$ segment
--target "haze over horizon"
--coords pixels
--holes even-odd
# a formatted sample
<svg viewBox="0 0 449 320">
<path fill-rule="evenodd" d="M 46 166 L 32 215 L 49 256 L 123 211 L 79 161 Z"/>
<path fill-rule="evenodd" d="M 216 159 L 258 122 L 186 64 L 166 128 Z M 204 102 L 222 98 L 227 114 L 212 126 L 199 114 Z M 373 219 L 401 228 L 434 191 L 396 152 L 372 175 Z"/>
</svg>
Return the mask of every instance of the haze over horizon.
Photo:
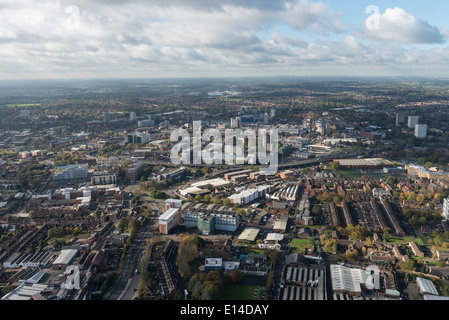
<svg viewBox="0 0 449 320">
<path fill-rule="evenodd" d="M 0 79 L 80 79 L 99 78 L 104 79 L 137 78 L 253 77 L 282 76 L 302 77 L 319 76 L 376 77 L 401 77 L 405 76 L 428 77 L 448 76 L 449 62 L 447 57 L 449 25 L 444 13 L 449 10 L 449 3 L 433 0 L 422 3 L 406 1 L 326 1 L 298 0 L 260 1 L 154 0 L 149 3 L 141 0 L 120 1 L 54 0 L 24 1 L 2 0 L 0 6 Z M 380 16 L 374 16 L 378 8 Z"/>
</svg>

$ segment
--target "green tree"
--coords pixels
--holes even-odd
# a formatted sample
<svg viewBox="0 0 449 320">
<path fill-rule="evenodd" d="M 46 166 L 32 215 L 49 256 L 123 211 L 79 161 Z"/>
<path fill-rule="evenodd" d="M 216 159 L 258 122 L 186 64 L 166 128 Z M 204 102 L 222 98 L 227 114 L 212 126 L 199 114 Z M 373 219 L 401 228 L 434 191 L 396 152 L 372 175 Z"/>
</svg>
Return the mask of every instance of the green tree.
<svg viewBox="0 0 449 320">
<path fill-rule="evenodd" d="M 333 161 L 331 164 L 331 169 L 335 172 L 339 171 L 340 169 L 340 162 L 338 161 Z"/>
<path fill-rule="evenodd" d="M 229 198 L 227 198 L 223 200 L 223 205 L 227 207 L 229 207 L 231 204 L 231 202 Z"/>
<path fill-rule="evenodd" d="M 388 176 L 385 181 L 388 184 L 393 185 L 397 183 L 397 179 L 396 178 L 392 176 Z"/>
<path fill-rule="evenodd" d="M 229 275 L 229 278 L 232 283 L 237 284 L 241 282 L 242 278 L 242 274 L 240 270 L 241 269 L 235 268 L 237 269 L 232 270 Z"/>
</svg>

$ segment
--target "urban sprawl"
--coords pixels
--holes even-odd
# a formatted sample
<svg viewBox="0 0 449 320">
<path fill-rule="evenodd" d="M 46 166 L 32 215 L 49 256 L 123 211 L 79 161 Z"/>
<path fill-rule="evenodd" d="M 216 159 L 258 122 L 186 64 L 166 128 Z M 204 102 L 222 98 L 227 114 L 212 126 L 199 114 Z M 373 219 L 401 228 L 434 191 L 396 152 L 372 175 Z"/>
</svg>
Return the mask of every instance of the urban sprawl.
<svg viewBox="0 0 449 320">
<path fill-rule="evenodd" d="M 355 80 L 210 80 L 59 82 L 49 81 L 5 85 L 0 88 L 0 281 L 2 300 L 375 300 L 445 300 L 449 299 L 449 129 L 449 81 Z M 193 162 L 193 152 L 187 153 L 188 162 L 173 164 L 169 156 L 178 141 L 170 141 L 173 130 L 182 130 L 193 137 L 193 122 L 201 123 L 201 130 L 218 129 L 225 145 L 225 129 L 238 129 L 256 132 L 277 129 L 277 171 L 267 174 L 257 157 L 241 159 L 225 152 L 226 162 L 209 164 Z M 73 274 L 67 270 L 76 270 L 77 285 L 72 285 Z M 248 141 L 242 138 L 241 144 L 248 155 Z M 203 139 L 199 148 L 212 144 Z"/>
</svg>

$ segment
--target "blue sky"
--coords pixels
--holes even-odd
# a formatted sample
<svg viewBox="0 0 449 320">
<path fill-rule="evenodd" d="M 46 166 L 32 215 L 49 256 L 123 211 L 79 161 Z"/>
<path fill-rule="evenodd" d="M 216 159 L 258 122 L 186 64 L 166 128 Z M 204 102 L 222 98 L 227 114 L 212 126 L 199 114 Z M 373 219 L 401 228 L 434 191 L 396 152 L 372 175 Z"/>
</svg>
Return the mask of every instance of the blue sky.
<svg viewBox="0 0 449 320">
<path fill-rule="evenodd" d="M 379 76 L 446 76 L 449 69 L 448 47 L 449 23 L 447 17 L 449 2 L 439 0 L 418 1 L 304 0 L 130 0 L 126 1 L 110 0 L 0 0 L 0 79 L 49 78 L 185 77 L 224 76 L 266 76 L 279 75 L 302 76 L 318 75 Z M 379 29 L 366 28 L 365 21 L 374 17 L 365 11 L 370 4 L 379 8 Z"/>
</svg>

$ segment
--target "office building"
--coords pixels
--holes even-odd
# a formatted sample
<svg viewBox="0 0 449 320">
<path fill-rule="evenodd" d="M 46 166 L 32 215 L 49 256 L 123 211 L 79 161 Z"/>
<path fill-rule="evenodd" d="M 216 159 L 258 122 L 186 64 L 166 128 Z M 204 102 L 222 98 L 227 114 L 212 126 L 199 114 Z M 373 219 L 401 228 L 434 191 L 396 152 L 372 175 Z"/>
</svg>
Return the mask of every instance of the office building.
<svg viewBox="0 0 449 320">
<path fill-rule="evenodd" d="M 140 178 L 143 172 L 144 168 L 144 163 L 140 161 L 139 161 L 126 168 L 127 178 L 132 182 L 137 182 Z"/>
<path fill-rule="evenodd" d="M 187 170 L 187 169 L 182 167 L 182 168 L 177 169 L 161 175 L 161 179 L 164 180 L 170 179 L 177 182 L 181 180 L 186 176 Z"/>
<path fill-rule="evenodd" d="M 232 195 L 228 197 L 231 203 L 235 204 L 239 204 L 246 205 L 260 198 L 264 197 L 272 190 L 272 186 L 270 185 L 263 185 L 256 188 L 244 190 L 237 194 Z M 238 176 L 237 177 L 233 177 L 234 180 L 236 178 L 240 176 Z"/>
<path fill-rule="evenodd" d="M 427 124 L 416 124 L 415 127 L 415 137 L 420 139 L 428 137 L 427 136 Z"/>
<path fill-rule="evenodd" d="M 131 112 L 130 115 L 130 121 L 132 122 L 136 120 L 137 118 L 137 116 L 135 112 Z"/>
<path fill-rule="evenodd" d="M 184 224 L 186 228 L 198 228 L 204 234 L 209 234 L 216 230 L 234 232 L 237 230 L 239 223 L 239 214 L 233 210 L 223 206 L 202 204 L 189 203 L 185 209 L 184 207 Z"/>
<path fill-rule="evenodd" d="M 102 185 L 115 184 L 117 183 L 117 179 L 115 174 L 114 173 L 96 172 L 92 175 L 91 180 L 91 184 L 94 185 Z"/>
<path fill-rule="evenodd" d="M 63 183 L 80 182 L 84 182 L 87 180 L 88 170 L 88 164 L 79 164 L 77 165 L 58 166 L 55 172 L 53 179 L 54 183 Z"/>
<path fill-rule="evenodd" d="M 127 135 L 127 143 L 130 143 L 145 144 L 149 142 L 150 142 L 151 138 L 150 134 L 142 132 L 135 132 Z"/>
<path fill-rule="evenodd" d="M 159 218 L 159 230 L 161 234 L 168 234 L 170 230 L 177 226 L 178 225 L 181 218 L 181 209 L 180 207 L 178 208 L 170 208 L 165 211 Z"/>
</svg>

